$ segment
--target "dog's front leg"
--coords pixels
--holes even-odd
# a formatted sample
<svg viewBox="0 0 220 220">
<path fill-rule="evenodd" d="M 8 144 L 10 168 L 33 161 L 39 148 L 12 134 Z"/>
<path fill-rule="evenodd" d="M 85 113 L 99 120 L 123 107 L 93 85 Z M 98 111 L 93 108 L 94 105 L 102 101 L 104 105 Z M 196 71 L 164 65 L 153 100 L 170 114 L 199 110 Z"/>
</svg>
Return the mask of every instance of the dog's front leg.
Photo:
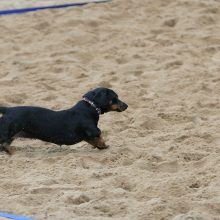
<svg viewBox="0 0 220 220">
<path fill-rule="evenodd" d="M 86 142 L 90 144 L 96 148 L 101 149 L 105 149 L 109 147 L 110 146 L 106 145 L 104 140 L 101 134 L 99 137 L 96 137 L 92 139 L 86 140 Z"/>
<path fill-rule="evenodd" d="M 101 149 L 105 149 L 109 147 L 106 145 L 102 135 L 101 131 L 98 127 L 94 126 L 90 126 L 90 127 L 86 129 L 85 134 L 86 132 L 86 136 L 84 140 L 88 143 L 95 147 L 96 148 Z"/>
</svg>

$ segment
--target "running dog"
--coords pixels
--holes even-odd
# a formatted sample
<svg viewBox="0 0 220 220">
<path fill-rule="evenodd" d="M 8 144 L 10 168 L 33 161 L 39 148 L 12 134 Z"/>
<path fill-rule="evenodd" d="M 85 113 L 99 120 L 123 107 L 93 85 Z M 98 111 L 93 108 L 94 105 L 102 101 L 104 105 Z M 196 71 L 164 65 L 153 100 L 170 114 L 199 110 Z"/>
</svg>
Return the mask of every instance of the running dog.
<svg viewBox="0 0 220 220">
<path fill-rule="evenodd" d="M 60 145 L 72 145 L 80 142 L 85 141 L 99 149 L 105 149 L 108 147 L 103 139 L 101 130 L 97 127 L 99 118 L 100 115 L 110 111 L 114 111 L 121 112 L 127 109 L 128 105 L 120 100 L 119 99 L 117 94 L 111 89 L 101 87 L 88 92 L 83 97 L 75 106 L 67 110 L 55 111 L 49 109 L 38 107 L 28 106 L 6 107 L 0 107 L 0 112 L 2 116 L 0 119 L 0 146 L 1 150 L 5 151 L 9 154 L 13 154 L 13 149 L 10 145 L 14 139 L 21 137 L 25 138 L 36 139 Z"/>
</svg>

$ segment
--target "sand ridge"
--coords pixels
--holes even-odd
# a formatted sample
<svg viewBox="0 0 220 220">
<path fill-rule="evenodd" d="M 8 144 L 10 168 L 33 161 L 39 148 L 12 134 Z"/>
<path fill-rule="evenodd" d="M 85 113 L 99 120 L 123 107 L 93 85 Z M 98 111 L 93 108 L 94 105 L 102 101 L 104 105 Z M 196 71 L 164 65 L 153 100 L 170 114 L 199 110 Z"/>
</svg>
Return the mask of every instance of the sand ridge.
<svg viewBox="0 0 220 220">
<path fill-rule="evenodd" d="M 56 110 L 68 108 L 76 103 L 87 90 L 99 86 L 106 86 L 114 89 L 129 106 L 125 113 L 111 113 L 101 116 L 99 124 L 110 147 L 103 151 L 95 150 L 83 142 L 73 146 L 59 146 L 34 140 L 18 140 L 12 144 L 18 149 L 14 156 L 9 157 L 3 153 L 0 154 L 0 211 L 35 217 L 40 220 L 83 219 L 120 219 L 153 220 L 220 219 L 219 159 L 220 145 L 220 99 L 220 85 L 219 64 L 220 58 L 219 33 L 220 19 L 219 11 L 220 5 L 219 1 L 181 0 L 172 1 L 134 0 L 118 0 L 108 4 L 90 5 L 80 8 L 70 8 L 62 10 L 52 10 L 26 14 L 0 17 L 0 92 L 0 105 L 12 106 L 19 105 L 34 105 L 51 108 Z"/>
</svg>

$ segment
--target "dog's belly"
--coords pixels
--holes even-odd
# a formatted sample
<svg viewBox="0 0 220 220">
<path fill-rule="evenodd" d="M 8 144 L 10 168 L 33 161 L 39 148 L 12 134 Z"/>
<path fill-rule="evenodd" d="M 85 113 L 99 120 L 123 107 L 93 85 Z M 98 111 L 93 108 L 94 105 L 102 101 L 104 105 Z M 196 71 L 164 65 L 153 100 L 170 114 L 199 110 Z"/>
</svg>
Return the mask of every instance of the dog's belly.
<svg viewBox="0 0 220 220">
<path fill-rule="evenodd" d="M 28 132 L 21 132 L 15 137 L 20 137 L 33 139 L 37 139 L 48 142 L 53 143 L 59 145 L 71 145 L 76 144 L 80 142 L 84 139 L 82 136 L 72 133 L 62 134 L 64 133 L 58 133 L 54 135 L 50 136 L 42 134 L 35 134 Z"/>
<path fill-rule="evenodd" d="M 60 145 L 71 145 L 76 144 L 82 141 L 83 139 L 79 137 L 72 138 L 58 137 L 55 137 L 51 138 L 41 138 L 43 139 L 39 138 L 39 139 L 44 141 Z"/>
<path fill-rule="evenodd" d="M 68 135 L 64 136 L 60 136 L 49 138 L 38 138 L 40 139 L 47 142 L 53 143 L 59 145 L 73 145 L 78 143 L 82 141 L 83 139 L 82 137 L 71 135 L 68 136 Z"/>
</svg>

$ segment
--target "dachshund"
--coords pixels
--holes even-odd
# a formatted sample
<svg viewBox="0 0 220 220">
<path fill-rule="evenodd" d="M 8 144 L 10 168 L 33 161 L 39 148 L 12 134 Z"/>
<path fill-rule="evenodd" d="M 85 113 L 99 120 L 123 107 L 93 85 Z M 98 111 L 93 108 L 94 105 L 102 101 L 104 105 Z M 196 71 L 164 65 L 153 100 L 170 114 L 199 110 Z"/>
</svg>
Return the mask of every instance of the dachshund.
<svg viewBox="0 0 220 220">
<path fill-rule="evenodd" d="M 103 139 L 101 130 L 98 127 L 99 115 L 112 111 L 121 112 L 125 111 L 128 107 L 128 105 L 119 99 L 117 94 L 111 89 L 100 87 L 86 93 L 80 101 L 74 106 L 66 110 L 54 111 L 46 108 L 30 106 L 0 107 L 0 112 L 2 116 L 0 119 L 0 149 L 12 155 L 14 148 L 10 145 L 14 139 L 22 137 L 23 138 L 37 139 L 59 145 L 72 145 L 84 141 L 99 149 L 105 149 L 108 147 Z"/>
</svg>

